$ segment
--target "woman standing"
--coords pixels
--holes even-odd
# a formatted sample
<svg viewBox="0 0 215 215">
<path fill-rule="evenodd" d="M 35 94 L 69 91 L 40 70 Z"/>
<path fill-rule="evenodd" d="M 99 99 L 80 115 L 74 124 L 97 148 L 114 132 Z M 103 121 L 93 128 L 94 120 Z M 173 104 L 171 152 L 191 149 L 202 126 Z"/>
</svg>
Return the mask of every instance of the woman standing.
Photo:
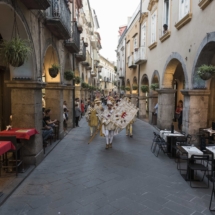
<svg viewBox="0 0 215 215">
<path fill-rule="evenodd" d="M 85 112 L 85 106 L 83 100 L 81 100 L 81 116 L 82 118 Z"/>
<path fill-rule="evenodd" d="M 182 126 L 183 114 L 183 102 L 181 99 L 178 103 L 178 105 L 175 113 L 176 117 L 178 120 L 178 128 L 180 132 L 182 130 Z"/>
</svg>

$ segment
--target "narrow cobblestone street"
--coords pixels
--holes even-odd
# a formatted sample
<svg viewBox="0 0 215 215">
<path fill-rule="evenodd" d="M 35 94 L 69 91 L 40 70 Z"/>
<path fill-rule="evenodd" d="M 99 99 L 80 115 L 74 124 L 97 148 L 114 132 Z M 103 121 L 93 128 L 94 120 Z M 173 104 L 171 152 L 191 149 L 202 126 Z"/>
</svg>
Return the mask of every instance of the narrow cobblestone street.
<svg viewBox="0 0 215 215">
<path fill-rule="evenodd" d="M 208 209 L 211 187 L 208 189 L 194 189 L 190 188 L 189 183 L 185 182 L 177 170 L 175 162 L 162 154 L 157 158 L 150 152 L 150 148 L 152 137 L 153 127 L 143 121 L 137 120 L 134 126 L 134 138 L 125 137 L 125 130 L 115 137 L 112 150 L 105 151 L 105 140 L 98 135 L 90 145 L 87 144 L 89 137 L 89 128 L 84 118 L 81 122 L 81 128 L 75 128 L 66 136 L 3 205 L 0 209 L 0 215 L 92 215 L 106 215 L 110 214 L 119 215 L 130 215 L 137 214 L 152 215 L 163 214 L 168 215 L 181 214 L 188 215 L 211 214 Z"/>
</svg>

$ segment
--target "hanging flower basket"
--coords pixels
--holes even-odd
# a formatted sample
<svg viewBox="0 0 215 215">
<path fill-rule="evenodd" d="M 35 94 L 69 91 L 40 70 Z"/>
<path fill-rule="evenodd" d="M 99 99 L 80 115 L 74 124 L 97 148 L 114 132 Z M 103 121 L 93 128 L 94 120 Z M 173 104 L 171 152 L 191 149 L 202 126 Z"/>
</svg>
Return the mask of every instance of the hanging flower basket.
<svg viewBox="0 0 215 215">
<path fill-rule="evenodd" d="M 49 68 L 49 73 L 52 78 L 58 77 L 57 76 L 59 72 L 60 66 L 58 65 L 53 64 L 51 68 Z"/>
<path fill-rule="evenodd" d="M 132 86 L 133 91 L 134 90 L 137 90 L 139 88 L 137 87 L 139 86 L 136 85 Z"/>
<path fill-rule="evenodd" d="M 28 58 L 32 52 L 32 49 L 28 41 L 22 39 L 18 37 L 16 38 L 14 38 L 9 41 L 3 41 L 0 45 L 0 55 L 4 61 L 14 67 L 19 67 L 23 65 L 24 63 Z"/>
<path fill-rule="evenodd" d="M 159 84 L 158 83 L 155 83 L 151 84 L 150 88 L 155 91 L 155 90 L 159 88 Z"/>
<path fill-rule="evenodd" d="M 78 76 L 75 76 L 75 84 L 80 84 L 81 80 L 82 79 Z"/>
<path fill-rule="evenodd" d="M 73 80 L 74 76 L 74 72 L 70 70 L 68 70 L 64 72 L 64 76 L 65 80 L 69 81 Z"/>
<path fill-rule="evenodd" d="M 130 91 L 130 87 L 125 87 L 126 92 L 127 91 Z"/>
<path fill-rule="evenodd" d="M 148 85 L 143 85 L 141 86 L 141 90 L 144 94 L 145 93 L 149 91 L 149 89 Z"/>
<path fill-rule="evenodd" d="M 199 69 L 197 72 L 197 73 L 201 79 L 205 80 L 209 80 L 215 73 L 215 66 L 209 65 L 211 66 L 205 65 L 203 65 L 197 69 Z"/>
</svg>

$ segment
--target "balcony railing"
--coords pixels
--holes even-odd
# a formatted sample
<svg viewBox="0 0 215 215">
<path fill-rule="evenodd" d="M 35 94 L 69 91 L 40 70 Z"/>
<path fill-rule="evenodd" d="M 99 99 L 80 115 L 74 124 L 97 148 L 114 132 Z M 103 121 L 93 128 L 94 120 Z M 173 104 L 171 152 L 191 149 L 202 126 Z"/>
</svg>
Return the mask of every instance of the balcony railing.
<svg viewBox="0 0 215 215">
<path fill-rule="evenodd" d="M 92 71 L 91 70 L 91 75 L 92 77 L 96 77 L 97 76 L 96 72 Z"/>
<path fill-rule="evenodd" d="M 51 4 L 51 0 L 21 0 L 22 3 L 30 10 L 34 9 L 35 10 L 45 10 L 49 7 L 50 7 Z"/>
<path fill-rule="evenodd" d="M 68 49 L 70 53 L 79 53 L 80 49 L 80 33 L 78 31 L 77 24 L 78 23 L 74 22 L 72 24 L 72 35 L 70 39 L 69 40 L 65 40 L 65 45 L 67 49 Z"/>
<path fill-rule="evenodd" d="M 71 13 L 69 9 L 65 0 L 52 0 L 51 2 L 51 6 L 47 9 L 45 13 L 46 17 L 45 23 L 47 27 L 51 32 L 54 35 L 59 39 L 61 39 L 65 40 L 71 38 Z"/>
<path fill-rule="evenodd" d="M 138 66 L 134 63 L 134 59 L 133 55 L 130 55 L 128 58 L 128 67 L 133 69 L 137 67 Z"/>
<path fill-rule="evenodd" d="M 125 77 L 125 73 L 124 70 L 125 69 L 119 71 L 119 78 L 124 78 Z"/>
<path fill-rule="evenodd" d="M 86 57 L 85 61 L 81 62 L 83 66 L 84 66 L 88 67 L 89 65 L 89 53 L 90 52 L 86 51 Z"/>
<path fill-rule="evenodd" d="M 89 65 L 86 67 L 86 70 L 91 70 L 92 68 L 92 59 L 89 53 L 89 60 L 88 58 L 89 62 L 88 60 Z"/>
<path fill-rule="evenodd" d="M 80 43 L 80 50 L 78 54 L 76 54 L 76 58 L 80 61 L 86 61 L 86 49 L 83 39 Z"/>
<path fill-rule="evenodd" d="M 136 52 L 135 50 L 134 57 L 134 63 L 137 64 L 141 64 L 146 62 L 147 61 L 146 56 L 146 48 L 144 47 L 140 47 Z"/>
</svg>

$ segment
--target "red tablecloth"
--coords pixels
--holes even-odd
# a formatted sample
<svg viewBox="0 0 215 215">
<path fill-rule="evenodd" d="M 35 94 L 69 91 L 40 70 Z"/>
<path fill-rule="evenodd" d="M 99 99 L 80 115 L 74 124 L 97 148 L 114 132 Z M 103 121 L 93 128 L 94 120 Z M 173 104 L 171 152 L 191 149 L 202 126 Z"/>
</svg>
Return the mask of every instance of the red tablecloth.
<svg viewBox="0 0 215 215">
<path fill-rule="evenodd" d="M 14 128 L 8 131 L 5 130 L 0 132 L 0 136 L 16 136 L 17 139 L 25 139 L 29 140 L 31 136 L 36 135 L 34 134 L 39 134 L 37 130 L 34 128 L 26 129 Z"/>
<path fill-rule="evenodd" d="M 7 152 L 8 151 L 13 149 L 14 150 L 15 150 L 15 146 L 11 143 L 13 142 L 7 141 L 0 141 L 0 155 L 1 155 Z"/>
</svg>

